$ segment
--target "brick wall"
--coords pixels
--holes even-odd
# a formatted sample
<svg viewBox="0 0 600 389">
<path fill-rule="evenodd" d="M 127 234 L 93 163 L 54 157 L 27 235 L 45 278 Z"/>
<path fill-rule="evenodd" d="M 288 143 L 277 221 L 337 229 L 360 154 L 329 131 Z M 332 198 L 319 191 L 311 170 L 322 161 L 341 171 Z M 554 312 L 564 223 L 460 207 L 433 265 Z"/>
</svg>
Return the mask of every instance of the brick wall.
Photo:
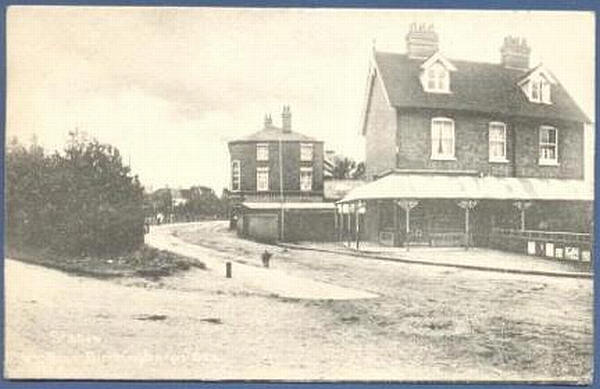
<svg viewBox="0 0 600 389">
<path fill-rule="evenodd" d="M 515 123 L 516 131 L 516 151 L 515 155 L 516 163 L 516 175 L 528 177 L 561 178 L 566 178 L 583 179 L 584 169 L 584 129 L 582 124 L 561 122 L 522 121 Z M 558 166 L 540 166 L 538 162 L 539 152 L 538 153 L 539 131 L 540 125 L 550 125 L 556 127 L 558 131 Z"/>
<path fill-rule="evenodd" d="M 231 162 L 239 159 L 241 167 L 241 191 L 256 191 L 256 143 L 233 143 L 229 145 L 230 159 L 230 169 L 231 167 Z M 231 183 L 231 169 L 230 171 L 229 184 Z"/>
<path fill-rule="evenodd" d="M 366 113 L 366 128 L 365 141 L 366 151 L 365 155 L 366 175 L 367 179 L 371 180 L 373 176 L 386 170 L 393 169 L 396 164 L 396 129 L 397 125 L 396 118 L 396 110 L 388 105 L 384 93 L 382 84 L 378 76 L 374 77 L 371 93 L 370 103 Z"/>
<path fill-rule="evenodd" d="M 399 151 L 397 168 L 406 169 L 473 170 L 486 174 L 499 176 L 574 178 L 583 178 L 583 129 L 581 125 L 562 123 L 551 123 L 513 120 L 508 118 L 461 113 L 426 110 L 413 110 L 398 112 L 398 129 L 397 138 Z M 432 117 L 449 117 L 455 121 L 455 161 L 437 161 L 431 159 L 431 121 Z M 559 130 L 559 166 L 553 167 L 539 166 L 538 161 L 538 127 L 543 124 L 555 125 Z M 488 126 L 491 121 L 504 122 L 507 126 L 507 157 L 509 161 L 505 163 L 489 162 Z"/>
<path fill-rule="evenodd" d="M 509 176 L 513 174 L 514 164 L 510 157 L 513 152 L 514 144 L 513 129 L 509 123 L 501 118 L 493 118 L 467 114 L 425 110 L 421 111 L 404 111 L 398 113 L 398 142 L 399 146 L 398 167 L 405 169 L 473 170 L 477 170 L 486 174 L 501 176 Z M 439 161 L 431 159 L 431 119 L 435 117 L 447 117 L 454 120 L 455 128 L 455 161 Z M 488 129 L 489 121 L 504 121 L 507 125 L 507 154 L 509 162 L 505 163 L 489 162 Z"/>
</svg>

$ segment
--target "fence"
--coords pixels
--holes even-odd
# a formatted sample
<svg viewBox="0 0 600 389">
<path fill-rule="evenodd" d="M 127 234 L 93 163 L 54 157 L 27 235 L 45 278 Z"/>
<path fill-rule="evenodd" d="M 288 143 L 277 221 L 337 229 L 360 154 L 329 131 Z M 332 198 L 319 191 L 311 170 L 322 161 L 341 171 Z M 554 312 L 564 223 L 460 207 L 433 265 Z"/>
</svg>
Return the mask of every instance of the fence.
<svg viewBox="0 0 600 389">
<path fill-rule="evenodd" d="M 493 228 L 491 234 L 487 237 L 486 245 L 493 248 L 524 253 L 534 256 L 563 260 L 576 261 L 591 263 L 592 259 L 592 239 L 591 234 L 581 233 L 528 230 L 517 230 L 513 229 Z"/>
</svg>

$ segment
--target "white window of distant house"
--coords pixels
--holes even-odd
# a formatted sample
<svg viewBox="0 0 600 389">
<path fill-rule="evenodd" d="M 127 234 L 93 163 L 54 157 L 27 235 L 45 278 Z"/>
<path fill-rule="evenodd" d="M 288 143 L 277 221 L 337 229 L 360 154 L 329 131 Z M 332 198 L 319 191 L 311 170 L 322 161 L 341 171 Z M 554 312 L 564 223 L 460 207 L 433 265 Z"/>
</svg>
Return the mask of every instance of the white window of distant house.
<svg viewBox="0 0 600 389">
<path fill-rule="evenodd" d="M 312 189 L 312 184 L 313 172 L 312 168 L 308 167 L 304 167 L 300 168 L 300 190 L 303 191 L 311 191 Z"/>
<path fill-rule="evenodd" d="M 260 143 L 256 145 L 256 157 L 257 161 L 268 161 L 269 159 L 269 151 L 268 144 L 264 143 Z"/>
<path fill-rule="evenodd" d="M 549 126 L 541 126 L 539 132 L 539 164 L 544 165 L 556 165 L 558 162 L 558 131 L 555 127 Z"/>
<path fill-rule="evenodd" d="M 231 171 L 231 187 L 232 191 L 240 191 L 241 187 L 241 168 L 240 161 L 238 160 L 234 160 L 233 162 L 232 160 Z"/>
<path fill-rule="evenodd" d="M 431 126 L 431 139 L 432 143 L 431 158 L 438 160 L 451 160 L 455 159 L 455 141 L 454 120 L 447 118 L 433 118 Z"/>
<path fill-rule="evenodd" d="M 489 162 L 507 162 L 507 142 L 506 127 L 505 123 L 499 122 L 491 122 L 489 125 Z"/>
<path fill-rule="evenodd" d="M 260 167 L 262 168 L 257 168 L 257 173 L 256 177 L 257 183 L 257 191 L 268 191 L 269 189 L 269 168 L 265 167 Z"/>
<path fill-rule="evenodd" d="M 449 72 L 441 63 L 436 63 L 427 69 L 426 90 L 428 92 L 449 93 Z"/>
<path fill-rule="evenodd" d="M 307 143 L 302 143 L 300 146 L 300 157 L 301 161 L 312 161 L 313 159 L 313 144 Z"/>
</svg>

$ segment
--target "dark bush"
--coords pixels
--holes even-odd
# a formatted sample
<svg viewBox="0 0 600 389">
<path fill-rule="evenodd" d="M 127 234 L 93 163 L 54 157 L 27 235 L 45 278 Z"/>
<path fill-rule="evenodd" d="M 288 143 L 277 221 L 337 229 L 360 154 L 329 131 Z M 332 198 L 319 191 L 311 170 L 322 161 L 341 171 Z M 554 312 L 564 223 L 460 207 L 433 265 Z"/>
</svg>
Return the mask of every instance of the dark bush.
<svg viewBox="0 0 600 389">
<path fill-rule="evenodd" d="M 109 145 L 87 140 L 76 133 L 71 133 L 69 143 L 64 152 L 45 155 L 41 147 L 33 146 L 29 150 L 13 142 L 8 149 L 6 157 L 6 240 L 8 245 L 51 249 L 56 252 L 74 255 L 98 255 L 122 253 L 139 247 L 143 242 L 144 215 L 143 210 L 143 190 L 137 178 L 131 175 L 128 167 L 123 166 L 121 157 L 117 149 Z"/>
</svg>

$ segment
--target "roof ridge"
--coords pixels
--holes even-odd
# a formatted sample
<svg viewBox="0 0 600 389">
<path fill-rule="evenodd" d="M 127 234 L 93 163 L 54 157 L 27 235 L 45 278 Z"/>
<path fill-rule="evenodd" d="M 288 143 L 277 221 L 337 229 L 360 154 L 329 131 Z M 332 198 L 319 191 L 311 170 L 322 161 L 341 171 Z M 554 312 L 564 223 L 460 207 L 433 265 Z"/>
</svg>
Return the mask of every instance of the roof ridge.
<svg viewBox="0 0 600 389">
<path fill-rule="evenodd" d="M 444 58 L 451 62 L 458 63 L 463 63 L 483 65 L 497 66 L 503 69 L 514 71 L 522 72 L 524 74 L 534 69 L 536 67 L 526 70 L 514 69 L 505 67 L 499 62 L 477 61 L 472 60 L 455 58 L 446 56 L 443 52 L 435 52 L 441 54 Z M 410 61 L 423 63 L 427 61 L 431 56 L 427 58 L 423 59 L 419 58 L 410 58 L 407 53 L 402 53 L 386 51 L 376 51 L 375 54 L 393 55 L 405 57 L 406 59 Z"/>
</svg>

